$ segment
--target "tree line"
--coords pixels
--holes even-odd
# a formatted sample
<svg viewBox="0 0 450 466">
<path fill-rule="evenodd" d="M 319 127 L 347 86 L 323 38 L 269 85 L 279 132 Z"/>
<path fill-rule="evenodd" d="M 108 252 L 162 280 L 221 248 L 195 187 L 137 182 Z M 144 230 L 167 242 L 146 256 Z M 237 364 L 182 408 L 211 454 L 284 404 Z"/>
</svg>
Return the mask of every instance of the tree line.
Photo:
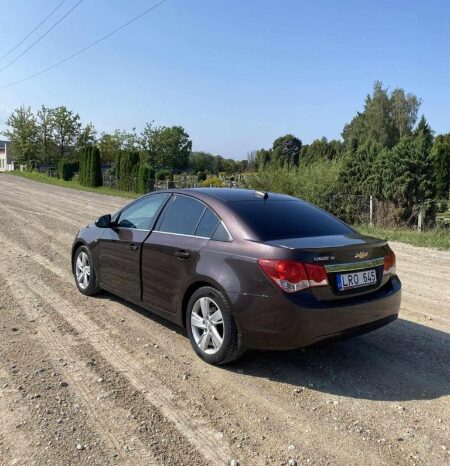
<svg viewBox="0 0 450 466">
<path fill-rule="evenodd" d="M 352 221 L 359 206 L 354 202 L 357 196 L 372 196 L 389 202 L 390 207 L 386 213 L 393 224 L 414 224 L 420 212 L 432 223 L 437 205 L 435 201 L 448 200 L 450 195 L 450 133 L 435 135 L 423 114 L 417 122 L 421 101 L 418 97 L 399 88 L 390 91 L 377 80 L 371 93 L 367 95 L 363 107 L 343 129 L 342 140 L 317 139 L 310 144 L 303 144 L 300 139 L 292 135 L 286 135 L 275 140 L 271 148 L 254 151 L 248 155 L 249 165 L 253 167 L 257 174 L 249 179 L 249 186 L 280 191 L 306 198 L 333 211 L 348 221 Z"/>
<path fill-rule="evenodd" d="M 373 196 L 390 202 L 388 214 L 394 222 L 414 224 L 420 211 L 432 220 L 436 206 L 431 200 L 448 200 L 450 193 L 450 134 L 435 134 L 424 116 L 418 118 L 421 101 L 418 97 L 399 88 L 390 90 L 377 80 L 364 102 L 363 108 L 344 126 L 339 140 L 318 139 L 304 145 L 299 137 L 289 134 L 276 138 L 271 147 L 250 152 L 246 160 L 236 160 L 204 152 L 193 152 L 190 136 L 182 126 L 165 127 L 147 123 L 141 132 L 117 130 L 98 134 L 92 122 L 82 126 L 79 114 L 63 106 L 52 108 L 43 106 L 34 113 L 30 107 L 23 106 L 13 111 L 6 122 L 7 128 L 4 133 L 11 142 L 15 161 L 31 166 L 42 164 L 47 167 L 58 166 L 62 177 L 69 178 L 80 171 L 84 180 L 99 179 L 97 174 L 84 177 L 82 163 L 94 167 L 92 162 L 111 165 L 111 172 L 117 177 L 119 186 L 130 190 L 130 177 L 137 180 L 133 185 L 138 192 L 144 191 L 148 179 L 171 179 L 174 173 L 188 172 L 196 174 L 199 181 L 221 182 L 210 175 L 245 173 L 248 187 L 284 192 L 308 199 L 351 221 L 358 207 L 353 200 L 358 196 Z M 93 146 L 98 148 L 98 157 L 86 156 Z M 345 202 L 337 194 L 348 196 Z"/>
<path fill-rule="evenodd" d="M 141 132 L 119 130 L 98 134 L 93 123 L 81 125 L 80 115 L 64 106 L 53 108 L 42 106 L 35 112 L 28 106 L 21 106 L 13 111 L 6 121 L 6 129 L 3 133 L 11 142 L 13 155 L 16 162 L 32 167 L 44 164 L 46 168 L 59 166 L 64 162 L 65 167 L 79 160 L 85 149 L 91 146 L 98 147 L 102 164 L 116 164 L 119 157 L 124 157 L 123 153 L 133 153 L 132 158 L 138 157 L 141 165 L 146 166 L 153 172 L 158 171 L 172 173 L 188 170 L 204 174 L 224 172 L 230 174 L 246 171 L 248 160 L 238 161 L 205 152 L 192 152 L 192 140 L 182 126 L 165 127 L 147 123 Z"/>
</svg>

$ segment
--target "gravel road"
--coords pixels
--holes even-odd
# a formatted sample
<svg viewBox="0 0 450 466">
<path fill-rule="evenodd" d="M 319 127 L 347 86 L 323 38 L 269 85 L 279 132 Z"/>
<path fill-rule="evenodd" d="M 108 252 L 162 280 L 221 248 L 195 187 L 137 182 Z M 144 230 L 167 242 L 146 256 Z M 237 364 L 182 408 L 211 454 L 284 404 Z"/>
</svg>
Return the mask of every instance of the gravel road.
<svg viewBox="0 0 450 466">
<path fill-rule="evenodd" d="M 369 464 L 378 465 L 444 465 L 450 462 L 450 253 L 392 243 L 403 285 L 403 303 L 400 318 L 389 326 L 364 336 L 319 347 L 287 352 L 250 352 L 231 366 L 220 368 L 208 366 L 195 356 L 183 331 L 157 317 L 106 293 L 94 298 L 86 298 L 77 291 L 70 271 L 70 247 L 77 229 L 102 214 L 115 211 L 128 201 L 122 198 L 75 191 L 0 174 L 0 464 L 196 464 L 228 464 L 234 459 L 242 465 L 290 464 L 345 465 Z"/>
</svg>

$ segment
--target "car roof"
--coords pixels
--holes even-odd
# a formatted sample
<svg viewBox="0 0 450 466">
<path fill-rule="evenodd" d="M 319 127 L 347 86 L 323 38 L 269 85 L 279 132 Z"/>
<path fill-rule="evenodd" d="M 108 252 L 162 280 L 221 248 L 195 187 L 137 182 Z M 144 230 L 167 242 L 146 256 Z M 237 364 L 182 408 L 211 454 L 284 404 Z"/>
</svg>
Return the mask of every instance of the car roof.
<svg viewBox="0 0 450 466">
<path fill-rule="evenodd" d="M 218 199 L 224 202 L 230 202 L 260 200 L 264 200 L 264 192 L 255 190 L 235 188 L 185 188 L 187 189 L 172 190 L 176 192 L 194 195 L 196 194 L 201 195 L 198 197 L 210 197 Z M 292 200 L 296 198 L 282 194 L 267 192 L 267 196 L 266 200 Z"/>
</svg>

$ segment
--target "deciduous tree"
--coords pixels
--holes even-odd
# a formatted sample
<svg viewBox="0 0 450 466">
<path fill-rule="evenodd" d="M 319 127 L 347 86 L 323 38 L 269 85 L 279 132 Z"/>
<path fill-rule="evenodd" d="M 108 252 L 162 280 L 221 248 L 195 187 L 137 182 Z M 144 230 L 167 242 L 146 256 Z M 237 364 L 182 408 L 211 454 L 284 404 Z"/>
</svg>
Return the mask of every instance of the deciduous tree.
<svg viewBox="0 0 450 466">
<path fill-rule="evenodd" d="M 69 149 L 74 147 L 80 132 L 81 124 L 79 115 L 69 110 L 64 105 L 53 109 L 53 114 L 55 130 L 55 141 L 58 147 L 59 157 L 62 160 L 68 152 Z"/>
<path fill-rule="evenodd" d="M 54 119 L 53 110 L 43 105 L 37 112 L 37 122 L 39 130 L 39 150 L 41 157 L 45 162 L 48 171 L 49 170 L 50 158 L 53 153 L 54 155 L 56 143 L 55 145 L 54 134 L 55 124 Z"/>
<path fill-rule="evenodd" d="M 7 130 L 3 133 L 11 141 L 13 155 L 15 160 L 20 163 L 26 163 L 36 158 L 38 153 L 39 135 L 39 127 L 35 116 L 29 107 L 21 106 L 13 111 L 13 112 L 6 121 Z"/>
<path fill-rule="evenodd" d="M 298 166 L 302 144 L 301 140 L 290 134 L 283 136 L 278 138 L 274 141 L 272 149 L 273 150 L 271 158 L 274 162 L 282 165 L 286 164 L 290 166 Z"/>
</svg>

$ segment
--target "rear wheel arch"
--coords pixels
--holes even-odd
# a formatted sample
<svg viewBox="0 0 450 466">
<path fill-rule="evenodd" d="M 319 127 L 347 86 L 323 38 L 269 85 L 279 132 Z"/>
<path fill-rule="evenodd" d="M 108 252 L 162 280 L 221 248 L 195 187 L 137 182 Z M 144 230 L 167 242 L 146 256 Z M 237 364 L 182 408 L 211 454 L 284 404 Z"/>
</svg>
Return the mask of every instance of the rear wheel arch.
<svg viewBox="0 0 450 466">
<path fill-rule="evenodd" d="M 190 299 L 193 294 L 199 289 L 203 287 L 210 287 L 214 288 L 222 293 L 229 303 L 231 305 L 230 301 L 226 292 L 219 284 L 211 280 L 202 279 L 194 282 L 189 285 L 185 291 L 181 303 L 181 307 L 180 311 L 182 320 L 183 327 L 186 327 L 186 321 L 187 307 Z"/>
</svg>

